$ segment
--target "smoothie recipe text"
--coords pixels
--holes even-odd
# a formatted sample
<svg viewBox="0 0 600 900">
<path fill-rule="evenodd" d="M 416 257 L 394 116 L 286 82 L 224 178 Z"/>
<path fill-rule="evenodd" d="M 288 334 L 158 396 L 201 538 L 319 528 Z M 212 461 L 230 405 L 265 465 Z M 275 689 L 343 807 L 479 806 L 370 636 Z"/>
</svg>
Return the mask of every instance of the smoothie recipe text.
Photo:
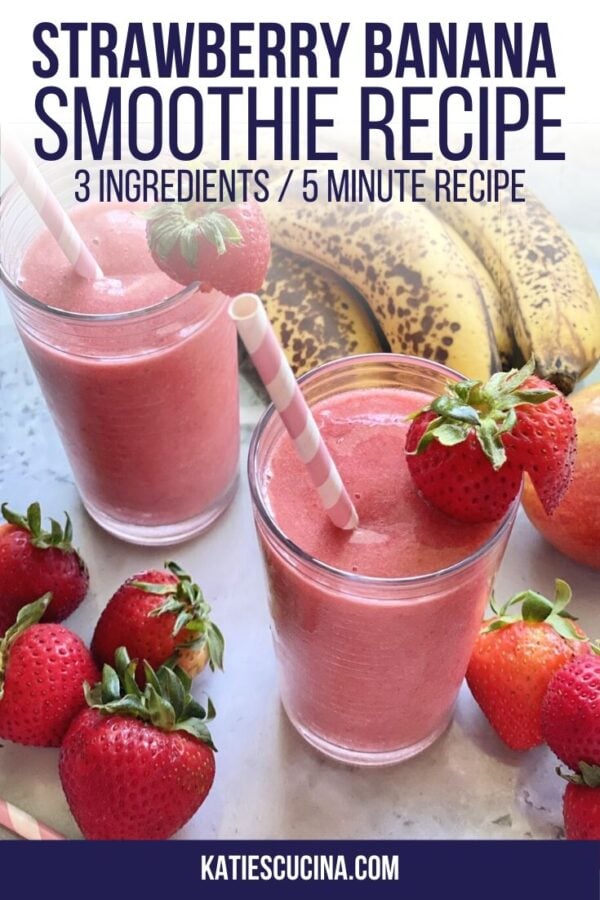
<svg viewBox="0 0 600 900">
<path fill-rule="evenodd" d="M 42 21 L 32 29 L 33 70 L 41 85 L 32 100 L 38 125 L 34 150 L 42 160 L 81 159 L 89 151 L 94 159 L 150 161 L 167 152 L 177 162 L 202 160 L 209 152 L 221 160 L 335 161 L 344 150 L 360 161 L 430 160 L 438 156 L 456 163 L 474 154 L 483 161 L 505 161 L 513 138 L 519 131 L 537 160 L 564 159 L 560 142 L 561 110 L 566 88 L 557 83 L 557 68 L 548 23 L 368 23 L 236 22 L 130 23 L 124 26 L 107 23 Z M 347 143 L 341 146 L 342 126 L 348 129 Z"/>
</svg>

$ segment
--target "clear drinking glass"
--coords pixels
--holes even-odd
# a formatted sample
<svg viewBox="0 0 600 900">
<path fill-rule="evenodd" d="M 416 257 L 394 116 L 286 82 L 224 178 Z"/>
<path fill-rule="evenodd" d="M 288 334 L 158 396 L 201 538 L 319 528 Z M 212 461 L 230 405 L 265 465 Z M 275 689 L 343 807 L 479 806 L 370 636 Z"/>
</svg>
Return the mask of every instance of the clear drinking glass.
<svg viewBox="0 0 600 900">
<path fill-rule="evenodd" d="M 80 494 L 87 511 L 105 529 L 120 538 L 137 544 L 160 545 L 186 540 L 206 529 L 231 502 L 237 486 L 239 455 L 239 422 L 236 330 L 227 313 L 229 298 L 217 292 L 206 294 L 181 292 L 145 309 L 106 315 L 91 315 L 51 308 L 25 293 L 19 285 L 19 268 L 26 249 L 42 223 L 17 184 L 12 186 L 1 197 L 0 274 L 10 308 L 70 461 Z M 73 195 L 72 168 L 47 164 L 41 168 L 59 199 L 68 207 Z M 86 163 L 92 171 L 102 163 Z"/>
<path fill-rule="evenodd" d="M 448 727 L 456 698 L 518 507 L 517 500 L 488 540 L 467 557 L 445 569 L 414 577 L 386 578 L 339 570 L 307 554 L 283 533 L 270 512 L 265 478 L 270 451 L 283 433 L 281 421 L 271 406 L 259 421 L 250 446 L 248 468 L 256 527 L 267 570 L 275 647 L 278 660 L 283 705 L 293 725 L 307 741 L 327 755 L 344 762 L 371 766 L 392 764 L 415 755 L 431 744 Z M 428 361 L 392 354 L 372 354 L 329 362 L 299 379 L 309 405 L 354 388 L 397 388 L 438 395 L 445 381 L 461 377 L 444 366 Z M 270 471 L 269 491 L 277 490 Z"/>
</svg>

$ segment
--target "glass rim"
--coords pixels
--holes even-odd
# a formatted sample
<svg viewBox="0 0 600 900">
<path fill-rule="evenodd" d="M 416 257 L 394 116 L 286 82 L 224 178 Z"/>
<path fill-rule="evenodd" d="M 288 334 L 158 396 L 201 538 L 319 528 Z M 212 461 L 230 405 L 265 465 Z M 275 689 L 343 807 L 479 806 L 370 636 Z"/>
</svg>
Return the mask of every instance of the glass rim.
<svg viewBox="0 0 600 900">
<path fill-rule="evenodd" d="M 470 568 L 496 546 L 510 528 L 519 506 L 522 487 L 494 532 L 472 553 L 447 567 L 416 575 L 395 577 L 371 576 L 340 569 L 314 557 L 289 538 L 276 522 L 264 502 L 255 472 L 260 440 L 266 428 L 277 414 L 272 402 L 263 413 L 253 431 L 248 452 L 247 471 L 252 501 L 262 521 L 274 538 L 303 563 L 329 577 L 333 577 L 350 585 L 375 588 L 402 588 L 428 584 Z M 347 356 L 326 362 L 304 374 L 297 380 L 300 385 L 337 367 L 368 362 L 392 363 L 396 362 L 416 364 L 421 368 L 433 370 L 448 376 L 455 376 L 457 381 L 466 380 L 459 372 L 438 362 L 406 354 L 379 352 Z"/>
<path fill-rule="evenodd" d="M 158 314 L 170 309 L 185 299 L 184 295 L 188 294 L 192 285 L 184 286 L 176 293 L 169 296 L 157 303 L 138 309 L 121 312 L 109 313 L 83 313 L 71 310 L 65 310 L 45 304 L 22 289 L 7 272 L 2 256 L 0 254 L 0 282 L 30 308 L 48 315 L 74 322 L 86 323 L 128 322 Z M 5 206 L 20 194 L 23 196 L 18 182 L 14 181 L 0 195 L 0 219 L 2 216 Z M 192 296 L 199 291 L 199 287 L 189 295 Z"/>
</svg>

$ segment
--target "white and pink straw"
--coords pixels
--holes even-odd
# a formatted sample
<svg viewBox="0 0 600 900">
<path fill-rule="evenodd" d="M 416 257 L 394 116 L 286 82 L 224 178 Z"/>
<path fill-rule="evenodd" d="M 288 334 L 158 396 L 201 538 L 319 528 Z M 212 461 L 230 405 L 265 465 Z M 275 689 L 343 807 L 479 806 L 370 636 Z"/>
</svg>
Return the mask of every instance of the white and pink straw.
<svg viewBox="0 0 600 900">
<path fill-rule="evenodd" d="M 274 405 L 277 410 L 316 489 L 326 512 L 333 524 L 342 529 L 351 530 L 358 526 L 358 516 L 333 460 L 318 429 L 317 425 L 273 330 L 265 310 L 258 296 L 249 293 L 240 295 L 233 300 L 230 306 L 230 316 L 235 322 L 240 336 Z"/>
<path fill-rule="evenodd" d="M 0 825 L 17 835 L 28 840 L 65 840 L 64 836 L 45 825 L 41 823 L 33 817 L 13 805 L 7 801 L 0 799 Z"/>
<path fill-rule="evenodd" d="M 2 154 L 24 193 L 37 211 L 45 224 L 67 258 L 79 275 L 90 280 L 96 280 L 103 277 L 102 270 L 81 237 L 67 214 L 32 160 L 16 137 L 3 128 L 2 141 Z"/>
</svg>

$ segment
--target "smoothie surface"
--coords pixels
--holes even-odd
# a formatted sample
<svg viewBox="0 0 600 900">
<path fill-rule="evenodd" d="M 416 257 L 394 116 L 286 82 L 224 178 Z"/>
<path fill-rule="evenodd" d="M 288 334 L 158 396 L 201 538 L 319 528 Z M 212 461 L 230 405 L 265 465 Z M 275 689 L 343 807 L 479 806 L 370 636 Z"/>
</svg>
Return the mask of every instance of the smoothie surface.
<svg viewBox="0 0 600 900">
<path fill-rule="evenodd" d="M 54 308 L 95 315 L 132 311 L 154 305 L 182 290 L 182 286 L 160 270 L 152 258 L 145 236 L 146 221 L 136 206 L 90 202 L 75 208 L 69 213 L 78 231 L 101 267 L 105 277 L 93 283 L 78 276 L 47 229 L 41 230 L 28 247 L 21 264 L 19 286 L 30 295 Z"/>
<path fill-rule="evenodd" d="M 263 486 L 271 513 L 282 531 L 303 550 L 319 560 L 344 571 L 379 577 L 407 577 L 437 571 L 461 560 L 479 548 L 498 527 L 498 523 L 469 525 L 452 520 L 429 505 L 418 493 L 412 481 L 404 457 L 405 436 L 409 426 L 406 416 L 427 404 L 432 399 L 423 393 L 391 388 L 369 388 L 348 391 L 316 404 L 313 409 L 317 423 L 357 509 L 361 525 L 353 532 L 345 532 L 332 525 L 323 511 L 317 494 L 287 435 L 283 434 L 274 445 L 266 465 Z"/>
</svg>

